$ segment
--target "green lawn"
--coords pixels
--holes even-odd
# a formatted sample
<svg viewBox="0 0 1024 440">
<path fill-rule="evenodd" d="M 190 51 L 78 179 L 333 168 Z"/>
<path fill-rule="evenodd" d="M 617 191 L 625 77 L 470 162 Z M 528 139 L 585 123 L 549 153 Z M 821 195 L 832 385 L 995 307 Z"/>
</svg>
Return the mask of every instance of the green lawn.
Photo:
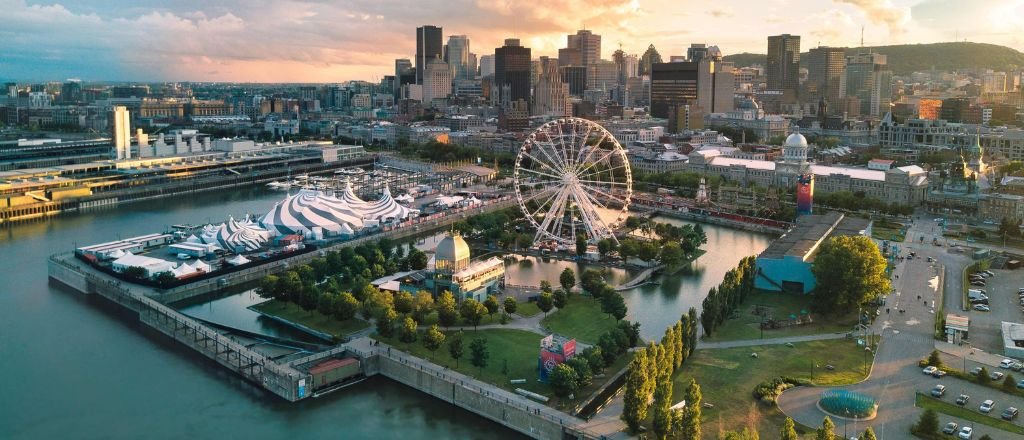
<svg viewBox="0 0 1024 440">
<path fill-rule="evenodd" d="M 901 242 L 905 239 L 904 225 L 900 223 L 881 221 L 876 221 L 872 226 L 872 238 L 882 240 L 887 240 Z"/>
<path fill-rule="evenodd" d="M 850 340 L 836 340 L 795 343 L 793 348 L 782 345 L 775 345 L 721 349 L 701 349 L 696 351 L 674 378 L 673 390 L 675 403 L 682 400 L 690 378 L 696 378 L 701 387 L 704 402 L 714 404 L 713 408 L 703 408 L 703 430 L 705 439 L 714 439 L 721 430 L 738 430 L 746 426 L 756 426 L 762 438 L 776 438 L 786 416 L 776 407 L 767 407 L 755 402 L 752 393 L 758 383 L 781 376 L 811 380 L 812 359 L 815 365 L 813 384 L 831 386 L 855 383 L 865 377 L 863 368 L 864 352 Z M 824 368 L 828 363 L 836 367 L 831 371 Z M 758 358 L 752 358 L 750 353 L 758 353 Z"/>
<path fill-rule="evenodd" d="M 525 331 L 510 329 L 484 329 L 476 331 L 465 331 L 463 338 L 464 354 L 458 363 L 450 356 L 448 339 L 434 354 L 427 350 L 420 341 L 407 344 L 399 341 L 397 335 L 392 338 L 384 338 L 374 333 L 372 337 L 392 345 L 415 356 L 430 360 L 436 364 L 445 366 L 483 381 L 511 391 L 517 388 L 523 388 L 552 398 L 547 405 L 561 409 L 570 408 L 579 402 L 555 397 L 549 385 L 538 382 L 537 365 L 541 335 Z M 471 365 L 469 344 L 478 337 L 486 338 L 490 356 L 488 366 L 481 370 Z M 625 366 L 632 356 L 623 356 L 605 371 L 609 375 Z M 579 400 L 593 393 L 604 379 L 595 378 L 594 384 L 578 393 Z M 510 379 L 526 379 L 527 383 L 515 385 L 509 383 Z M 453 332 L 445 332 L 449 339 Z"/>
<path fill-rule="evenodd" d="M 535 302 L 519 302 L 517 305 L 516 314 L 526 317 L 531 317 L 541 313 L 541 311 Z"/>
<path fill-rule="evenodd" d="M 357 332 L 371 326 L 368 322 L 358 319 L 353 319 L 345 321 L 339 321 L 332 317 L 323 315 L 316 311 L 309 312 L 292 303 L 274 300 L 270 300 L 251 307 L 260 312 L 278 317 L 310 328 L 322 332 L 341 338 L 349 334 Z"/>
<path fill-rule="evenodd" d="M 579 341 L 594 345 L 601 335 L 615 327 L 617 321 L 609 315 L 602 312 L 599 302 L 592 297 L 579 294 L 572 294 L 566 308 L 552 312 L 540 322 L 543 327 L 557 334 L 575 338 Z"/>
<path fill-rule="evenodd" d="M 918 393 L 917 392 L 915 405 L 920 408 L 933 410 L 940 413 L 974 422 L 1019 435 L 1024 435 L 1024 428 L 1014 424 L 993 416 L 986 415 L 979 412 L 952 404 Z"/>
<path fill-rule="evenodd" d="M 709 337 L 704 337 L 705 341 L 713 342 L 735 340 L 749 340 L 761 338 L 760 324 L 762 316 L 754 313 L 758 306 L 769 307 L 769 314 L 777 319 L 788 319 L 790 315 L 799 315 L 804 311 L 810 311 L 812 295 L 801 295 L 754 291 L 738 309 L 735 319 L 728 319 Z M 811 313 L 812 323 L 792 326 L 777 329 L 766 329 L 763 334 L 763 338 L 774 338 L 827 333 L 849 332 L 856 323 L 856 312 L 840 317 L 822 317 L 815 313 Z"/>
</svg>

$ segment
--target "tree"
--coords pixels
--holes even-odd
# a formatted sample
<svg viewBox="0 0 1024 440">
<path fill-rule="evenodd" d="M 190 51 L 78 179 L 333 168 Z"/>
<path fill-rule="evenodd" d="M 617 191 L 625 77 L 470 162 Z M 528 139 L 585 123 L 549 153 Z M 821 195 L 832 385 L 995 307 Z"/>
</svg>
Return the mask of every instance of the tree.
<svg viewBox="0 0 1024 440">
<path fill-rule="evenodd" d="M 798 440 L 798 436 L 795 429 L 795 425 L 793 419 L 789 417 L 786 417 L 783 425 L 780 431 L 780 440 Z"/>
<path fill-rule="evenodd" d="M 351 293 L 343 292 L 337 298 L 334 302 L 333 313 L 332 313 L 335 319 L 342 321 L 353 319 L 358 311 L 360 304 Z"/>
<path fill-rule="evenodd" d="M 487 314 L 492 316 L 500 310 L 500 306 L 497 299 L 495 295 L 488 295 L 484 303 L 484 307 L 487 309 Z"/>
<path fill-rule="evenodd" d="M 460 315 L 464 321 L 474 326 L 475 330 L 483 317 L 487 312 L 487 308 L 482 304 L 471 298 L 463 300 L 460 310 Z"/>
<path fill-rule="evenodd" d="M 428 256 L 422 251 L 418 249 L 414 248 L 410 251 L 408 258 L 409 265 L 412 270 L 422 270 L 426 268 L 428 261 Z"/>
<path fill-rule="evenodd" d="M 1004 378 L 1001 386 L 1003 390 L 1011 394 L 1015 394 L 1016 386 L 1017 383 L 1015 379 L 1012 374 L 1007 374 Z"/>
<path fill-rule="evenodd" d="M 577 235 L 575 247 L 576 255 L 582 257 L 586 253 L 588 245 L 586 238 L 582 235 Z"/>
<path fill-rule="evenodd" d="M 872 301 L 889 292 L 890 284 L 886 272 L 887 264 L 876 245 L 869 236 L 838 236 L 825 241 L 820 247 L 811 270 L 817 281 L 817 290 L 828 294 L 815 295 L 815 304 L 818 310 L 834 313 L 842 313 L 850 310 L 865 302 Z"/>
<path fill-rule="evenodd" d="M 602 312 L 607 313 L 619 320 L 623 319 L 626 315 L 628 310 L 623 298 L 620 293 L 612 291 L 612 293 L 602 296 L 601 301 Z"/>
<path fill-rule="evenodd" d="M 278 299 L 278 293 L 279 277 L 274 275 L 267 275 L 261 280 L 259 285 L 256 290 L 256 294 L 262 298 L 269 299 Z"/>
<path fill-rule="evenodd" d="M 653 401 L 651 409 L 653 420 L 653 428 L 656 438 L 661 440 L 665 439 L 671 434 L 673 421 L 673 414 L 670 408 L 672 404 L 672 382 L 667 375 L 659 378 L 654 393 Z"/>
<path fill-rule="evenodd" d="M 600 288 L 606 284 L 600 271 L 593 269 L 585 269 L 580 278 L 580 285 L 583 290 L 595 297 L 599 295 Z"/>
<path fill-rule="evenodd" d="M 661 250 L 660 257 L 661 262 L 670 266 L 674 266 L 682 263 L 684 259 L 683 251 L 678 242 L 669 242 L 664 245 Z"/>
<path fill-rule="evenodd" d="M 559 281 L 562 288 L 568 293 L 576 284 L 576 280 L 575 273 L 572 269 L 567 267 L 561 273 L 559 277 Z"/>
<path fill-rule="evenodd" d="M 551 385 L 556 395 L 562 397 L 566 397 L 574 393 L 578 390 L 578 384 L 579 380 L 578 375 L 575 370 L 565 363 L 558 365 L 551 371 L 549 379 Z"/>
<path fill-rule="evenodd" d="M 322 315 L 326 317 L 330 316 L 333 310 L 334 306 L 335 296 L 331 294 L 323 294 L 319 296 L 317 307 L 317 311 Z"/>
<path fill-rule="evenodd" d="M 835 436 L 835 425 L 829 417 L 825 416 L 822 423 L 821 427 L 816 430 L 815 440 L 834 440 Z"/>
<path fill-rule="evenodd" d="M 979 440 L 993 440 L 987 433 L 979 438 Z"/>
<path fill-rule="evenodd" d="M 411 293 L 403 291 L 394 296 L 394 305 L 396 312 L 404 314 L 410 314 L 413 312 L 415 304 L 415 299 Z"/>
<path fill-rule="evenodd" d="M 479 368 L 479 369 L 482 374 L 482 369 L 488 365 L 489 355 L 486 338 L 475 338 L 470 344 L 471 364 Z"/>
<path fill-rule="evenodd" d="M 428 291 L 422 290 L 416 294 L 413 312 L 413 316 L 418 322 L 423 323 L 425 320 L 427 315 L 429 315 L 433 309 L 434 305 L 434 300 L 432 295 Z"/>
<path fill-rule="evenodd" d="M 621 417 L 632 432 L 637 432 L 642 422 L 647 418 L 648 404 L 648 396 L 646 392 L 648 378 L 647 369 L 648 360 L 645 351 L 637 351 L 628 368 L 624 386 L 624 405 Z"/>
<path fill-rule="evenodd" d="M 503 303 L 504 312 L 510 315 L 515 313 L 517 309 L 517 303 L 514 297 L 506 297 Z"/>
<path fill-rule="evenodd" d="M 388 306 L 377 318 L 376 327 L 377 333 L 384 337 L 388 338 L 393 335 L 393 331 L 394 323 L 398 316 L 392 307 Z"/>
<path fill-rule="evenodd" d="M 553 305 L 553 296 L 549 293 L 543 293 L 538 297 L 537 304 L 539 309 L 545 314 L 552 309 Z"/>
<path fill-rule="evenodd" d="M 402 331 L 400 337 L 401 342 L 410 343 L 415 342 L 417 338 L 417 324 L 415 320 L 408 316 L 406 316 L 402 323 Z"/>
<path fill-rule="evenodd" d="M 454 334 L 449 342 L 449 355 L 457 362 L 457 368 L 459 364 L 459 360 L 462 356 L 464 352 L 463 341 L 463 331 L 459 331 Z"/>
<path fill-rule="evenodd" d="M 128 278 L 140 280 L 148 278 L 147 271 L 145 268 L 138 266 L 131 266 L 122 270 L 122 274 Z"/>
<path fill-rule="evenodd" d="M 977 381 L 982 384 L 987 384 L 992 380 L 986 367 L 981 367 L 981 368 L 977 377 Z"/>
<path fill-rule="evenodd" d="M 681 438 L 685 440 L 701 440 L 701 403 L 702 397 L 699 385 L 692 378 L 686 390 L 685 399 L 687 403 L 683 411 Z"/>
<path fill-rule="evenodd" d="M 429 327 L 424 333 L 422 342 L 425 348 L 431 352 L 431 360 L 434 352 L 444 343 L 446 338 L 445 334 L 441 332 L 436 324 Z"/>
<path fill-rule="evenodd" d="M 939 422 L 937 414 L 933 409 L 926 409 L 921 415 L 917 423 L 911 427 L 911 432 L 919 437 L 928 438 L 938 438 Z"/>
<path fill-rule="evenodd" d="M 759 440 L 759 435 L 757 431 L 750 428 L 750 427 L 746 427 L 741 431 L 729 431 L 721 433 L 719 439 L 722 440 Z"/>
<path fill-rule="evenodd" d="M 436 306 L 438 313 L 439 323 L 445 327 L 450 327 L 457 322 L 458 316 L 455 299 L 451 292 L 445 290 L 439 297 L 437 301 Z"/>
<path fill-rule="evenodd" d="M 935 366 L 937 368 L 941 368 L 943 365 L 940 355 L 939 351 L 935 348 L 930 354 L 927 360 L 927 365 L 931 366 Z"/>
<path fill-rule="evenodd" d="M 877 440 L 877 438 L 870 425 L 860 437 L 860 440 Z"/>
<path fill-rule="evenodd" d="M 559 309 L 565 308 L 568 302 L 568 296 L 565 290 L 559 289 L 554 292 L 553 299 L 553 305 Z"/>
</svg>

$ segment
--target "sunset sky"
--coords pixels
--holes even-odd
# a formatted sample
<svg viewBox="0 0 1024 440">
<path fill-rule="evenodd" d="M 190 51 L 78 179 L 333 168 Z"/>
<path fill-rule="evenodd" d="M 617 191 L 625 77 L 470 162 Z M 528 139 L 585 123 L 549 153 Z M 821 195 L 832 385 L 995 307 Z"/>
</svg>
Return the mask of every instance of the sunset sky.
<svg viewBox="0 0 1024 440">
<path fill-rule="evenodd" d="M 537 55 L 555 55 L 565 44 L 565 35 L 584 27 L 603 36 L 602 54 L 606 59 L 621 44 L 624 51 L 641 54 L 652 42 L 663 56 L 682 54 L 691 43 L 717 44 L 724 54 L 766 51 L 766 36 L 783 33 L 802 35 L 802 50 L 819 45 L 849 46 L 859 44 L 861 27 L 865 27 L 865 44 L 875 45 L 963 40 L 999 44 L 1024 51 L 1024 0 L 720 0 L 711 2 L 687 0 L 421 0 L 417 1 L 365 0 L 241 0 L 163 1 L 154 0 L 52 1 L 0 0 L 0 79 L 31 80 L 61 80 L 75 77 L 84 80 L 292 82 L 335 82 L 353 79 L 375 80 L 392 72 L 394 58 L 414 58 L 416 25 L 441 25 L 445 35 L 468 34 L 473 53 L 490 54 L 507 37 L 517 37 Z"/>
</svg>

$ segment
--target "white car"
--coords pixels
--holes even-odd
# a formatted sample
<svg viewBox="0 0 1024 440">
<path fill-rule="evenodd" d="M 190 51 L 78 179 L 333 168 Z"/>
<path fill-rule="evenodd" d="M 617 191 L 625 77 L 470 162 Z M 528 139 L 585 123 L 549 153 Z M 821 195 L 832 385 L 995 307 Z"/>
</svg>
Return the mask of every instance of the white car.
<svg viewBox="0 0 1024 440">
<path fill-rule="evenodd" d="M 977 304 L 973 306 L 973 309 L 977 311 L 989 312 L 990 310 L 989 306 L 982 304 Z"/>
<path fill-rule="evenodd" d="M 964 440 L 970 440 L 972 437 L 973 432 L 973 428 L 968 426 L 963 426 L 958 434 L 958 438 Z"/>
<path fill-rule="evenodd" d="M 1013 365 L 1014 361 L 1010 359 L 1003 359 L 999 364 L 999 368 L 1002 368 L 1007 369 L 1011 367 Z"/>
<path fill-rule="evenodd" d="M 936 372 L 938 368 L 934 366 L 929 366 L 925 368 L 924 368 L 922 372 L 927 375 L 931 375 Z"/>
<path fill-rule="evenodd" d="M 992 400 L 986 400 L 980 405 L 979 410 L 983 413 L 989 413 L 993 410 L 994 406 L 994 401 Z"/>
</svg>

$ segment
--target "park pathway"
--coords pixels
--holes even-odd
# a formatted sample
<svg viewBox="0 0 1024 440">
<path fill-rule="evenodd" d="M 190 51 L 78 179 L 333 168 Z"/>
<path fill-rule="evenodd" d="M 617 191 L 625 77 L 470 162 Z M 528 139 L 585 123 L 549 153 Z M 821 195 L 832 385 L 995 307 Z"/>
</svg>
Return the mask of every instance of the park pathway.
<svg viewBox="0 0 1024 440">
<path fill-rule="evenodd" d="M 788 343 L 792 343 L 825 340 L 842 339 L 846 337 L 846 333 L 830 333 L 828 334 L 822 334 L 798 336 L 763 339 L 713 342 L 698 341 L 697 349 L 719 349 L 740 347 L 770 345 L 779 345 Z"/>
</svg>

